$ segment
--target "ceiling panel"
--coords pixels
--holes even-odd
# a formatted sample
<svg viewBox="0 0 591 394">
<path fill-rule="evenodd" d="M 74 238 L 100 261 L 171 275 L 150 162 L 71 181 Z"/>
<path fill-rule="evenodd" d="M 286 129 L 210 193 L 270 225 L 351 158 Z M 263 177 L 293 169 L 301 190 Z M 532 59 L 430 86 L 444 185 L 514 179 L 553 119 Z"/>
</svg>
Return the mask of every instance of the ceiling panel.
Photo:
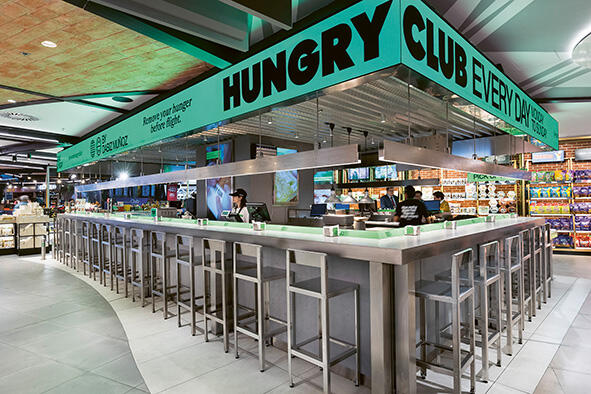
<svg viewBox="0 0 591 394">
<path fill-rule="evenodd" d="M 37 100 L 41 100 L 45 99 L 45 97 L 28 94 L 0 88 L 0 106 L 4 105 L 8 105 L 21 102 L 33 101 Z"/>
<path fill-rule="evenodd" d="M 207 71 L 211 66 L 189 55 L 60 0 L 0 0 L 0 83 L 56 96 L 77 95 L 95 92 L 114 91 L 171 89 Z M 48 39 L 58 45 L 51 49 L 40 44 Z"/>
<path fill-rule="evenodd" d="M 132 109 L 157 96 L 156 94 L 135 95 L 122 93 L 123 94 L 117 94 L 113 96 L 103 97 L 90 98 L 84 97 L 84 101 L 114 107 L 125 109 Z"/>
</svg>

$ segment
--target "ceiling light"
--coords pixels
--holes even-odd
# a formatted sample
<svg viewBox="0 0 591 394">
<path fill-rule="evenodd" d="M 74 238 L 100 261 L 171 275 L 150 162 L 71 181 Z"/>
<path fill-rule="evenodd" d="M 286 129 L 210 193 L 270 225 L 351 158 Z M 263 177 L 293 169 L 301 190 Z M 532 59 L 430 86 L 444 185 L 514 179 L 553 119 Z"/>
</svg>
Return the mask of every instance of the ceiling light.
<svg viewBox="0 0 591 394">
<path fill-rule="evenodd" d="M 16 103 L 16 100 L 10 99 L 6 100 L 10 103 Z"/>
<path fill-rule="evenodd" d="M 129 178 L 129 174 L 126 172 L 121 172 L 119 175 L 118 179 L 121 180 L 127 180 Z"/>
<path fill-rule="evenodd" d="M 57 181 L 58 184 L 61 184 L 62 182 L 61 178 L 60 180 L 59 178 Z"/>
<path fill-rule="evenodd" d="M 57 47 L 57 44 L 51 41 L 46 40 L 41 43 L 44 47 L 53 48 Z"/>
<path fill-rule="evenodd" d="M 375 202 L 369 195 L 369 191 L 366 187 L 363 198 L 358 201 L 360 203 L 368 204 L 372 204 Z"/>
<path fill-rule="evenodd" d="M 386 121 L 386 120 L 383 113 L 379 114 L 381 115 L 381 119 L 380 121 L 382 124 L 387 122 Z"/>
<path fill-rule="evenodd" d="M 36 184 L 37 182 L 36 178 L 35 180 L 32 181 Z"/>
<path fill-rule="evenodd" d="M 268 125 L 271 125 L 272 124 L 272 120 L 270 117 L 267 122 Z"/>
<path fill-rule="evenodd" d="M 331 188 L 331 193 L 329 197 L 325 200 L 325 203 L 339 203 L 341 202 L 340 198 L 336 195 L 336 192 L 334 188 L 335 187 Z"/>
<path fill-rule="evenodd" d="M 353 204 L 358 202 L 352 195 L 352 191 L 350 188 L 349 190 L 346 197 L 341 201 L 344 203 L 353 203 Z"/>
<path fill-rule="evenodd" d="M 71 174 L 70 179 L 76 179 L 77 175 L 75 174 Z"/>
<path fill-rule="evenodd" d="M 32 178 L 29 176 L 26 178 L 29 180 Z"/>
</svg>

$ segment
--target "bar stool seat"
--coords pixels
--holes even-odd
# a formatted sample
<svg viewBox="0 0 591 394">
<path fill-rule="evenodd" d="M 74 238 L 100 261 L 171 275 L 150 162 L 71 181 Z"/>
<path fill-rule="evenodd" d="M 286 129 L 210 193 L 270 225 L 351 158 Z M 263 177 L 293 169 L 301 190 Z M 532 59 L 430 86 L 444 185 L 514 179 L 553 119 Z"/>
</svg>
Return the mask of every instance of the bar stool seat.
<svg viewBox="0 0 591 394">
<path fill-rule="evenodd" d="M 450 283 L 439 281 L 434 281 L 421 279 L 415 282 L 415 296 L 424 297 L 436 301 L 450 303 L 453 301 L 452 294 L 452 287 Z M 474 288 L 466 285 L 460 285 L 459 301 L 463 301 L 474 294 Z"/>
<path fill-rule="evenodd" d="M 321 279 L 320 277 L 293 283 L 291 286 L 293 292 L 311 296 L 314 297 L 320 297 L 321 289 Z M 354 291 L 359 289 L 359 285 L 351 282 L 328 278 L 327 283 L 327 296 L 330 298 L 343 294 Z"/>
<path fill-rule="evenodd" d="M 268 281 L 272 281 L 281 279 L 285 279 L 285 270 L 273 267 L 263 267 L 262 274 L 263 280 Z M 249 267 L 244 269 L 238 269 L 237 271 L 240 275 L 247 276 L 253 278 L 257 278 L 257 267 Z"/>
</svg>

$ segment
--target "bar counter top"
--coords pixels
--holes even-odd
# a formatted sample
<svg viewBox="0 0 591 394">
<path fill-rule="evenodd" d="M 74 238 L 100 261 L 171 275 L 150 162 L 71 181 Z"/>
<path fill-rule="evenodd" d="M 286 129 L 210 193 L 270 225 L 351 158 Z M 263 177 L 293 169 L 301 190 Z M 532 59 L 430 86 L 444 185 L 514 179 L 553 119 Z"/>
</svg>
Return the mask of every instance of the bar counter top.
<svg viewBox="0 0 591 394">
<path fill-rule="evenodd" d="M 86 220 L 148 230 L 160 230 L 168 233 L 189 234 L 197 237 L 246 242 L 283 249 L 291 248 L 325 253 L 341 257 L 389 264 L 400 265 L 470 247 L 479 244 L 500 239 L 510 234 L 515 234 L 522 230 L 545 224 L 543 218 L 520 217 L 512 218 L 508 215 L 498 215 L 495 222 L 484 222 L 484 218 L 462 220 L 457 222 L 457 229 L 445 229 L 443 223 L 422 225 L 420 235 L 404 235 L 404 229 L 397 229 L 374 231 L 340 230 L 338 237 L 328 237 L 323 235 L 321 228 L 281 225 L 268 225 L 264 231 L 254 231 L 252 224 L 210 221 L 208 225 L 200 226 L 196 220 L 166 218 L 156 221 L 152 217 L 135 215 L 131 218 L 126 218 L 121 214 L 95 214 L 69 213 L 63 216 L 78 220 Z"/>
</svg>

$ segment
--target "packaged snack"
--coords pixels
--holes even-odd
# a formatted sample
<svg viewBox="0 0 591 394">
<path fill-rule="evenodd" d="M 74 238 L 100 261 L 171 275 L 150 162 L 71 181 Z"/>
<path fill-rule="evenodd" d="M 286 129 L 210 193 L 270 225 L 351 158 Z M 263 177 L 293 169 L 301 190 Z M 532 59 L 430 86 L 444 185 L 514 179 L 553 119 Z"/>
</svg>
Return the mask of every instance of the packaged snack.
<svg viewBox="0 0 591 394">
<path fill-rule="evenodd" d="M 540 197 L 543 198 L 548 198 L 550 197 L 549 192 L 549 188 L 540 188 Z"/>
<path fill-rule="evenodd" d="M 589 187 L 583 186 L 585 187 L 581 187 L 580 191 L 581 197 L 587 197 L 589 194 Z"/>
<path fill-rule="evenodd" d="M 564 181 L 569 182 L 573 179 L 573 175 L 572 170 L 568 170 L 564 172 Z"/>
<path fill-rule="evenodd" d="M 550 182 L 554 181 L 554 172 L 551 172 L 549 171 L 544 173 L 544 182 Z"/>
<path fill-rule="evenodd" d="M 573 187 L 573 193 L 574 197 L 581 197 L 581 189 L 582 188 L 574 186 L 576 187 Z"/>
<path fill-rule="evenodd" d="M 564 181 L 564 172 L 561 170 L 556 170 L 554 173 L 554 177 L 555 181 L 559 181 L 560 182 Z"/>
<path fill-rule="evenodd" d="M 554 187 L 552 187 L 548 188 L 548 197 L 552 198 L 556 198 L 560 197 L 560 192 L 561 188 L 558 186 Z"/>
</svg>

